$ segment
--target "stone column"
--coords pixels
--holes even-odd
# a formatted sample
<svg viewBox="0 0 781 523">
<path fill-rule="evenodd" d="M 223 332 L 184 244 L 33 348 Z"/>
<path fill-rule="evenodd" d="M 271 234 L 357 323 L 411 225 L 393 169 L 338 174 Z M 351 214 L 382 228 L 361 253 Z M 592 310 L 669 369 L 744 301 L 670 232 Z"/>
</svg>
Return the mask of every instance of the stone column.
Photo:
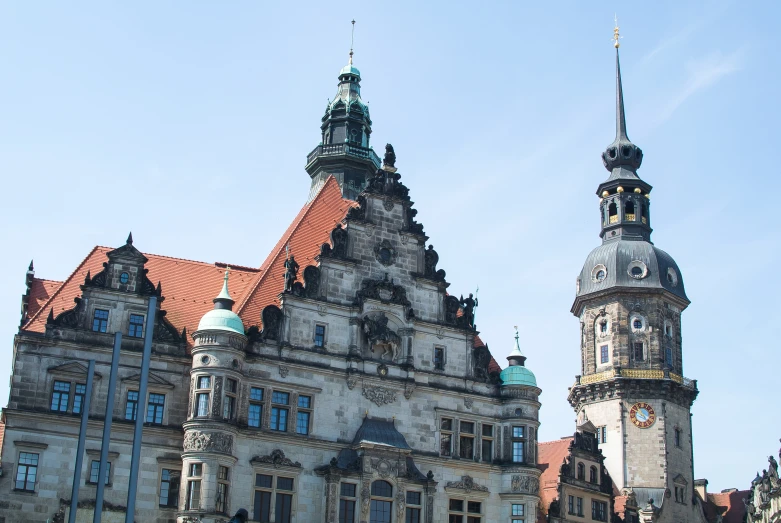
<svg viewBox="0 0 781 523">
<path fill-rule="evenodd" d="M 340 482 L 340 476 L 338 472 L 331 472 L 325 475 L 326 485 L 326 523 L 338 523 L 339 488 Z"/>
<path fill-rule="evenodd" d="M 361 356 L 360 341 L 360 330 L 362 322 L 362 318 L 354 317 L 349 319 L 350 330 L 350 334 L 349 345 L 348 347 L 350 356 Z"/>
<path fill-rule="evenodd" d="M 398 333 L 402 340 L 402 344 L 403 354 L 401 354 L 399 363 L 402 363 L 410 366 L 414 366 L 413 345 L 415 330 L 410 328 L 406 328 L 402 329 L 399 329 Z"/>
</svg>

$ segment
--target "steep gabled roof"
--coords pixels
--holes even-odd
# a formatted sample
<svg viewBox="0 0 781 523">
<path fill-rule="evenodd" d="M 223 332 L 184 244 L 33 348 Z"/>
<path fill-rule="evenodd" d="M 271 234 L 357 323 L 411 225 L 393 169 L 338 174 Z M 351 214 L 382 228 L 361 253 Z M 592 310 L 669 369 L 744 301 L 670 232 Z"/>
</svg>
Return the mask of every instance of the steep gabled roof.
<svg viewBox="0 0 781 523">
<path fill-rule="evenodd" d="M 277 243 L 261 266 L 259 275 L 248 294 L 242 299 L 235 299 L 237 303 L 237 312 L 246 325 L 260 325 L 261 312 L 264 307 L 271 304 L 279 304 L 278 296 L 284 289 L 284 264 L 286 257 L 286 248 L 289 244 L 290 251 L 302 269 L 309 265 L 315 265 L 315 256 L 319 254 L 321 245 L 330 241 L 330 234 L 336 225 L 343 221 L 349 209 L 357 203 L 343 198 L 338 183 L 334 177 L 330 176 L 320 189 L 315 197 L 304 206 Z"/>
<path fill-rule="evenodd" d="M 734 490 L 730 492 L 707 494 L 707 499 L 703 504 L 703 509 L 709 523 L 715 523 L 719 521 L 718 515 L 722 516 L 721 523 L 743 523 L 746 510 L 742 500 L 748 497 L 749 491 L 745 490 L 742 491 Z"/>
<path fill-rule="evenodd" d="M 34 277 L 30 286 L 30 290 L 27 313 L 29 318 L 30 317 L 34 316 L 40 309 L 59 288 L 63 282 L 36 278 Z"/>
<path fill-rule="evenodd" d="M 567 437 L 562 439 L 546 442 L 540 442 L 538 445 L 538 461 L 537 468 L 541 469 L 540 484 L 541 509 L 539 512 L 543 522 L 552 501 L 556 499 L 558 495 L 558 481 L 560 468 L 565 459 L 569 454 L 569 447 L 574 438 L 572 437 Z"/>
</svg>

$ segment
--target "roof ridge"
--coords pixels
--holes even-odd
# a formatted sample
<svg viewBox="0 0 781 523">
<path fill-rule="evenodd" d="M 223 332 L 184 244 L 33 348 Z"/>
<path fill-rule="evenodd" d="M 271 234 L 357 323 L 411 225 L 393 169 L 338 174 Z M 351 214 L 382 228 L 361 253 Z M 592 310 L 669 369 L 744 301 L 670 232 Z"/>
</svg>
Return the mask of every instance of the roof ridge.
<svg viewBox="0 0 781 523">
<path fill-rule="evenodd" d="M 236 270 L 250 272 L 257 272 L 261 269 L 239 265 L 235 265 L 224 262 L 209 262 L 178 257 L 174 256 L 170 256 L 152 253 L 140 251 L 146 256 L 152 256 L 160 258 L 170 259 L 189 263 L 198 264 L 219 268 L 224 268 L 229 266 L 232 270 Z M 112 250 L 116 247 L 99 246 L 95 247 Z"/>
<path fill-rule="evenodd" d="M 62 283 L 62 284 L 36 312 L 20 329 L 23 329 L 34 321 L 52 302 L 59 294 L 69 281 L 71 281 L 73 278 L 98 249 L 105 248 L 100 246 L 95 246 L 90 251 L 87 256 L 85 256 L 77 267 Z"/>
<path fill-rule="evenodd" d="M 260 267 L 256 282 L 242 298 L 236 309 L 236 313 L 241 315 L 251 298 L 255 293 L 273 265 L 273 261 L 278 255 L 283 246 L 287 243 L 305 219 L 315 204 L 323 195 L 326 188 L 331 184 L 338 183 L 333 175 L 329 175 L 326 181 L 320 188 L 314 198 L 307 202 L 298 213 L 297 220 L 289 226 L 283 235 L 271 250 L 269 254 Z"/>
<path fill-rule="evenodd" d="M 63 281 L 61 280 L 52 280 L 44 278 L 40 278 L 34 277 L 34 281 L 35 280 L 43 282 L 59 283 L 63 283 Z"/>
<path fill-rule="evenodd" d="M 542 445 L 558 443 L 562 442 L 569 439 L 573 439 L 575 437 L 573 436 L 569 436 L 554 440 L 542 442 L 538 442 L 537 445 Z"/>
</svg>

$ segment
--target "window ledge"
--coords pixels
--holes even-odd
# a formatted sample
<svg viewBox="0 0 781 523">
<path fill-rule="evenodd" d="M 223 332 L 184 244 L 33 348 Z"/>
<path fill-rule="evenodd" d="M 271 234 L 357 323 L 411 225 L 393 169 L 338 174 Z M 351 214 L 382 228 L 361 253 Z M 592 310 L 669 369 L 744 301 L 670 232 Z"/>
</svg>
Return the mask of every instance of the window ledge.
<svg viewBox="0 0 781 523">
<path fill-rule="evenodd" d="M 16 489 L 16 488 L 12 490 L 12 491 L 17 494 L 28 495 L 37 495 L 37 493 L 38 492 L 25 489 Z"/>
</svg>

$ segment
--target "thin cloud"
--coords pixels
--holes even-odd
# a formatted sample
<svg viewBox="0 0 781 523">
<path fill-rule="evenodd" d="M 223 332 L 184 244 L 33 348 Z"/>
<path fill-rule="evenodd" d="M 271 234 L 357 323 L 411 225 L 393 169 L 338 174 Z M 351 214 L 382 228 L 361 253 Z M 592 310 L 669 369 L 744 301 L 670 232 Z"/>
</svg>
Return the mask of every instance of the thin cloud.
<svg viewBox="0 0 781 523">
<path fill-rule="evenodd" d="M 688 78 L 678 93 L 674 95 L 660 113 L 657 125 L 669 119 L 681 105 L 698 92 L 716 83 L 721 79 L 739 70 L 742 65 L 745 48 L 740 48 L 728 55 L 724 56 L 719 53 L 713 54 L 691 65 Z"/>
</svg>

